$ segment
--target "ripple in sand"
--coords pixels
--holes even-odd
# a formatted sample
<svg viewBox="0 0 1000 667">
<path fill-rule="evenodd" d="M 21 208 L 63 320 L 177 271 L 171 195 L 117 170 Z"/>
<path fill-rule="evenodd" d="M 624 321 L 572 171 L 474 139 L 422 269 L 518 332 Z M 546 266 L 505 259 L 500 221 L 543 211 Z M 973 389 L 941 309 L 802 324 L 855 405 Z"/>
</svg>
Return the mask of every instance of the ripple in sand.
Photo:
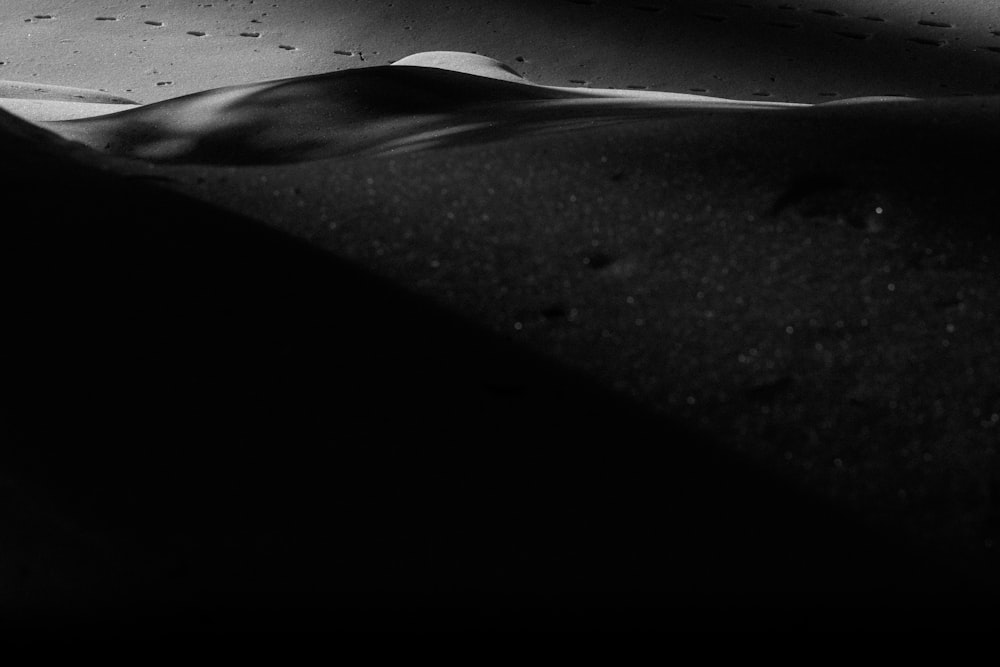
<svg viewBox="0 0 1000 667">
<path fill-rule="evenodd" d="M 202 31 L 188 31 L 186 34 L 198 37 L 203 37 L 207 34 L 206 33 Z"/>
<path fill-rule="evenodd" d="M 240 35 L 241 36 L 245 37 L 258 38 L 262 35 L 258 32 L 241 32 Z"/>
<path fill-rule="evenodd" d="M 297 50 L 297 47 L 292 46 L 288 45 L 279 45 L 279 48 L 284 50 L 293 51 Z"/>
<path fill-rule="evenodd" d="M 96 17 L 95 20 L 100 21 L 118 21 L 117 17 L 107 17 L 101 16 L 103 17 Z"/>
<path fill-rule="evenodd" d="M 838 11 L 830 9 L 814 9 L 813 12 L 814 13 L 831 17 L 836 17 L 838 18 L 846 16 L 846 15 Z"/>
<path fill-rule="evenodd" d="M 145 24 L 157 27 L 161 27 L 165 24 L 164 23 L 159 21 L 154 21 L 150 20 L 148 21 L 144 21 Z"/>
</svg>

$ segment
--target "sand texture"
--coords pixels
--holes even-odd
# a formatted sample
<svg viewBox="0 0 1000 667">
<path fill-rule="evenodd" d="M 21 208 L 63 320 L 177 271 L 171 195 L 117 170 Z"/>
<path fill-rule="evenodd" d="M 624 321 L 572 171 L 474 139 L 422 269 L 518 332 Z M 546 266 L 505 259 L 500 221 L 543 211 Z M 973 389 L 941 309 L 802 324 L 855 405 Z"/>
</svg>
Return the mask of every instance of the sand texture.
<svg viewBox="0 0 1000 667">
<path fill-rule="evenodd" d="M 34 633 L 156 634 L 175 630 L 548 628 L 767 629 L 992 628 L 998 614 L 1000 371 L 996 156 L 1000 153 L 999 12 L 988 2 L 562 2 L 532 3 L 148 2 L 19 2 L 0 10 L 0 108 L 3 189 L 11 211 L 0 247 L 6 323 L 0 473 L 0 611 L 7 626 Z"/>
</svg>

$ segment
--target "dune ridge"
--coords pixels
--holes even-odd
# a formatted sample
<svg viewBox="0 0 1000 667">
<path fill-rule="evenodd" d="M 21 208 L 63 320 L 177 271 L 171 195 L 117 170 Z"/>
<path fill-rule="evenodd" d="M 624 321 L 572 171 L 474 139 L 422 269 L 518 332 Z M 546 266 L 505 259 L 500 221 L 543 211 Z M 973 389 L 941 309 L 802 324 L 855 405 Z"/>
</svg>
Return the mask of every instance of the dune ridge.
<svg viewBox="0 0 1000 667">
<path fill-rule="evenodd" d="M 46 127 L 67 138 L 118 156 L 173 163 L 258 164 L 305 161 L 339 156 L 396 152 L 464 142 L 489 140 L 515 133 L 535 133 L 588 122 L 603 123 L 638 117 L 665 117 L 703 113 L 780 111 L 808 106 L 800 104 L 731 100 L 688 94 L 542 86 L 523 79 L 513 69 L 493 59 L 467 53 L 433 52 L 412 55 L 390 66 L 380 66 L 215 89 L 152 104 L 97 118 L 48 123 Z"/>
</svg>

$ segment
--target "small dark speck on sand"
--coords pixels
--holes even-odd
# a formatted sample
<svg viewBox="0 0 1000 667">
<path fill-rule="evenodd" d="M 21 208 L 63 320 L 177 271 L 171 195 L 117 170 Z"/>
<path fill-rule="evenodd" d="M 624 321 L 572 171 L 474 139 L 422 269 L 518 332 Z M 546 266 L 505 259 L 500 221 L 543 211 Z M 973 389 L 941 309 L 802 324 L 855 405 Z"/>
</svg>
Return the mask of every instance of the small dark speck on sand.
<svg viewBox="0 0 1000 667">
<path fill-rule="evenodd" d="M 850 39 L 859 40 L 868 40 L 872 38 L 872 35 L 868 33 L 864 33 L 848 31 L 836 31 L 835 34 L 842 37 Z"/>
<path fill-rule="evenodd" d="M 556 304 L 544 308 L 540 311 L 542 316 L 546 319 L 551 320 L 567 318 L 567 311 L 563 306 Z"/>
<path fill-rule="evenodd" d="M 585 265 L 594 270 L 599 270 L 607 267 L 614 263 L 614 258 L 604 253 L 597 253 L 587 257 L 583 260 Z"/>
</svg>

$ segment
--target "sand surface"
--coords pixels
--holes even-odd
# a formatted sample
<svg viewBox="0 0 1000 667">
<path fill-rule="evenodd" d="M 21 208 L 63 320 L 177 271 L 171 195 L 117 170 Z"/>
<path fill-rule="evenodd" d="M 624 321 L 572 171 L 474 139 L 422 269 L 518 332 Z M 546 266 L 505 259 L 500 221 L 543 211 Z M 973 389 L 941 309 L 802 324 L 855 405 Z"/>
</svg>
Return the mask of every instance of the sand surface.
<svg viewBox="0 0 1000 667">
<path fill-rule="evenodd" d="M 996 619 L 1000 405 L 995 163 L 1000 146 L 996 7 L 986 2 L 419 3 L 221 2 L 191 6 L 149 2 L 14 3 L 0 11 L 2 109 L 6 197 L 30 203 L 34 216 L 6 226 L 2 260 L 11 343 L 5 359 L 3 515 L 4 618 L 32 629 L 266 628 L 534 626 L 585 627 L 591 614 L 624 627 L 987 627 Z"/>
<path fill-rule="evenodd" d="M 507 63 L 541 84 L 627 88 L 633 86 L 676 92 L 697 92 L 732 98 L 815 102 L 827 99 L 891 93 L 916 96 L 996 92 L 1000 9 L 990 0 L 765 1 L 677 0 L 574 2 L 567 0 L 504 3 L 397 0 L 391 2 L 234 0 L 190 5 L 165 0 L 73 1 L 46 2 L 15 0 L 0 8 L 0 78 L 101 89 L 146 103 L 220 86 L 384 64 L 418 52 L 445 50 L 483 53 Z"/>
</svg>

